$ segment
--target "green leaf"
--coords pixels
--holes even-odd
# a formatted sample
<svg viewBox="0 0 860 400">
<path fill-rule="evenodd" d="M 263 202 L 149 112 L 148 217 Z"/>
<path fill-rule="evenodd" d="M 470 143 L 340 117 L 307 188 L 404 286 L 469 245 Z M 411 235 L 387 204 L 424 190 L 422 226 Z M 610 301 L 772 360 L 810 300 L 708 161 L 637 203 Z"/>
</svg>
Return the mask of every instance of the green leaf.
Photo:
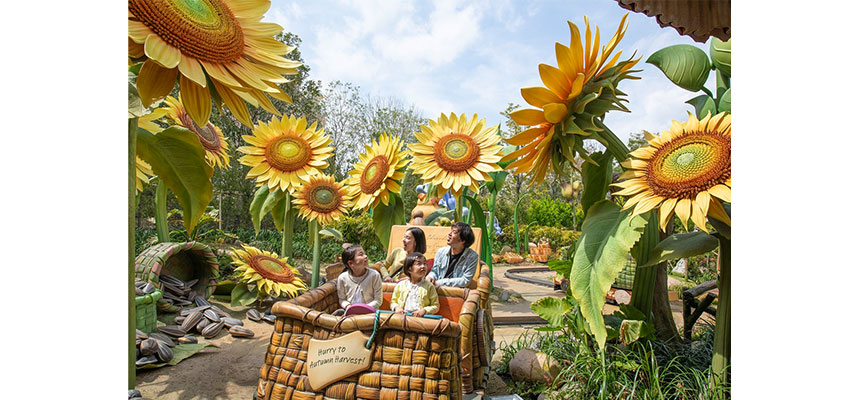
<svg viewBox="0 0 860 400">
<path fill-rule="evenodd" d="M 687 101 L 686 103 L 691 105 L 695 108 L 697 117 L 700 119 L 706 116 L 709 111 L 711 115 L 717 114 L 717 108 L 714 99 L 707 94 L 703 94 Z"/>
<path fill-rule="evenodd" d="M 480 228 L 482 230 L 481 241 L 481 257 L 485 264 L 491 265 L 492 261 L 492 255 L 489 246 L 489 235 L 491 231 L 487 227 L 487 222 L 482 208 L 476 199 L 472 196 L 464 195 L 463 197 L 467 200 L 470 205 L 470 213 L 474 218 L 474 223 L 472 226 Z"/>
<path fill-rule="evenodd" d="M 230 295 L 237 283 L 229 280 L 225 280 L 217 283 L 214 290 L 213 295 Z"/>
<path fill-rule="evenodd" d="M 684 44 L 679 44 L 666 47 L 657 51 L 648 58 L 646 62 L 657 66 L 665 75 L 670 80 L 675 84 L 687 90 L 694 92 L 701 90 L 708 77 L 711 66 L 707 54 L 699 48 L 692 45 Z"/>
<path fill-rule="evenodd" d="M 395 195 L 389 197 L 389 205 L 384 205 L 381 201 L 373 210 L 373 214 L 372 219 L 375 232 L 380 241 L 387 251 L 391 229 L 392 225 L 402 224 L 404 216 L 404 206 L 403 201 L 400 196 Z"/>
<path fill-rule="evenodd" d="M 619 307 L 620 311 L 615 312 L 620 313 L 622 319 L 635 320 L 639 320 L 643 321 L 647 319 L 644 313 L 636 308 L 636 307 L 629 304 L 620 304 Z"/>
<path fill-rule="evenodd" d="M 286 206 L 287 202 L 285 194 L 279 190 L 274 193 L 280 193 L 280 195 L 274 194 L 270 194 L 262 208 L 262 215 L 268 212 L 271 212 L 276 229 L 282 233 L 284 230 L 284 214 L 286 211 Z M 289 211 L 293 214 L 294 208 Z M 289 218 L 293 218 L 292 214 Z"/>
<path fill-rule="evenodd" d="M 580 305 L 580 310 L 588 323 L 600 348 L 605 345 L 606 333 L 602 312 L 607 292 L 627 261 L 629 251 L 641 235 L 647 222 L 646 218 L 641 215 L 631 216 L 631 210 L 621 211 L 619 206 L 607 200 L 603 200 L 591 206 L 582 228 L 582 235 L 577 244 L 572 267 L 570 287 L 573 296 Z"/>
<path fill-rule="evenodd" d="M 543 319 L 547 321 L 551 327 L 561 327 L 564 316 L 574 308 L 563 298 L 549 297 L 544 297 L 535 302 L 530 305 L 531 310 Z"/>
<path fill-rule="evenodd" d="M 517 146 L 510 145 L 506 145 L 508 146 L 503 147 L 501 152 L 502 156 L 508 155 L 509 154 L 517 150 Z M 509 161 L 503 162 L 499 162 L 498 165 L 503 169 L 516 160 L 511 160 Z M 499 130 L 499 135 L 501 135 Z"/>
<path fill-rule="evenodd" d="M 187 129 L 176 126 L 172 126 L 154 135 L 142 129 L 138 129 L 137 140 L 137 153 L 145 161 L 150 164 L 155 175 L 159 177 L 175 195 L 183 209 L 183 218 L 186 230 L 190 235 L 213 196 L 213 186 L 211 180 L 213 169 L 206 161 L 204 157 L 204 151 L 196 135 Z"/>
<path fill-rule="evenodd" d="M 207 341 L 206 343 L 184 343 L 178 344 L 171 349 L 173 353 L 173 357 L 168 363 L 161 363 L 149 364 L 136 368 L 139 369 L 152 369 L 162 367 L 168 365 L 176 365 L 183 360 L 201 351 L 206 347 L 220 347 Z"/>
<path fill-rule="evenodd" d="M 549 269 L 569 279 L 572 266 L 572 260 L 552 260 L 547 263 Z"/>
<path fill-rule="evenodd" d="M 337 240 L 342 242 L 344 239 L 342 233 L 338 230 L 334 228 L 325 228 L 320 230 L 320 235 L 331 237 L 336 239 Z"/>
<path fill-rule="evenodd" d="M 261 222 L 264 215 L 262 212 L 262 207 L 264 202 L 268 196 L 269 193 L 268 186 L 265 184 L 256 190 L 249 209 L 253 226 L 255 231 L 255 235 L 259 234 Z"/>
<path fill-rule="evenodd" d="M 433 224 L 436 219 L 444 217 L 444 218 L 453 219 L 454 214 L 454 210 L 448 210 L 443 207 L 441 207 L 429 214 L 425 219 L 425 224 L 429 226 Z"/>
<path fill-rule="evenodd" d="M 581 198 L 581 204 L 587 218 L 589 208 L 596 203 L 605 199 L 612 176 L 612 167 L 611 169 L 612 154 L 608 151 L 591 154 L 599 166 L 583 163 L 583 190 Z"/>
<path fill-rule="evenodd" d="M 712 36 L 710 44 L 710 56 L 713 63 L 717 70 L 729 77 L 731 77 L 731 38 L 726 43 Z"/>
<path fill-rule="evenodd" d="M 257 300 L 257 295 L 249 290 L 247 284 L 242 283 L 236 284 L 231 293 L 231 306 L 246 306 L 252 303 Z"/>
<path fill-rule="evenodd" d="M 717 109 L 719 113 L 725 111 L 731 113 L 731 87 L 725 92 L 720 99 L 718 108 Z"/>
<path fill-rule="evenodd" d="M 651 253 L 648 262 L 643 267 L 681 258 L 694 256 L 708 252 L 716 248 L 719 243 L 718 239 L 704 232 L 698 231 L 690 232 L 675 234 L 665 239 L 658 244 Z"/>
<path fill-rule="evenodd" d="M 619 336 L 621 341 L 624 345 L 628 345 L 634 342 L 639 339 L 643 329 L 643 325 L 645 325 L 645 322 L 641 320 L 623 320 L 619 329 Z"/>
<path fill-rule="evenodd" d="M 130 82 L 128 84 L 128 118 L 133 118 L 140 117 L 147 114 L 148 110 L 143 106 L 137 90 L 135 86 Z"/>
</svg>

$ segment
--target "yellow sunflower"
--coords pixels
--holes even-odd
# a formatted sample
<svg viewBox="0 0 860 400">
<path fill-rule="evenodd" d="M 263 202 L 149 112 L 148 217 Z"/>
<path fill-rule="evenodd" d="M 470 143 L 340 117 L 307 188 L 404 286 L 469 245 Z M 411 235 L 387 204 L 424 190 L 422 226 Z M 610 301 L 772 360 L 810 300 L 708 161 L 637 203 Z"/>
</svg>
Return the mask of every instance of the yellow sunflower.
<svg viewBox="0 0 860 400">
<path fill-rule="evenodd" d="M 136 191 L 140 193 L 143 189 L 143 182 L 149 182 L 151 176 L 154 175 L 150 165 L 140 158 L 141 157 L 136 156 Z"/>
<path fill-rule="evenodd" d="M 251 146 L 242 146 L 237 149 L 245 155 L 239 158 L 238 163 L 252 167 L 246 178 L 256 178 L 257 187 L 267 184 L 271 191 L 279 188 L 286 192 L 292 193 L 312 176 L 321 174 L 320 170 L 329 166 L 326 161 L 332 154 L 333 148 L 327 145 L 333 140 L 325 135 L 322 129 L 316 130 L 316 122 L 308 126 L 305 118 L 288 117 L 282 120 L 274 116 L 269 123 L 260 123 L 254 127 L 253 134 L 241 136 Z"/>
<path fill-rule="evenodd" d="M 307 289 L 306 285 L 297 275 L 299 271 L 288 263 L 286 258 L 279 258 L 277 254 L 262 250 L 243 244 L 241 249 L 235 249 L 231 255 L 232 264 L 236 266 L 235 270 L 242 282 L 256 284 L 258 293 L 263 296 L 270 295 L 277 297 L 284 295 L 292 297 Z"/>
<path fill-rule="evenodd" d="M 401 188 L 399 182 L 405 175 L 404 171 L 408 163 L 406 156 L 407 152 L 400 150 L 402 145 L 401 140 L 384 132 L 380 137 L 378 143 L 372 140 L 372 146 L 365 145 L 366 152 L 359 155 L 360 160 L 356 163 L 353 170 L 348 173 L 352 176 L 346 180 L 347 189 L 352 195 L 357 196 L 352 208 L 364 210 L 375 207 L 381 202 L 388 206 L 390 194 L 400 194 Z"/>
<path fill-rule="evenodd" d="M 250 114 L 243 102 L 262 107 L 269 112 L 280 115 L 267 96 L 291 103 L 291 99 L 276 84 L 288 82 L 284 75 L 297 75 L 297 68 L 302 64 L 282 57 L 294 49 L 273 38 L 284 29 L 275 23 L 260 22 L 271 3 L 265 0 L 129 0 L 128 15 L 128 54 L 131 61 L 143 63 L 137 78 L 137 86 L 143 105 L 147 107 L 154 101 L 168 95 L 178 81 L 183 104 L 196 124 L 203 127 L 209 118 L 213 93 L 224 102 L 238 120 L 251 128 Z"/>
<path fill-rule="evenodd" d="M 199 126 L 194 122 L 181 102 L 181 95 L 179 100 L 169 95 L 165 100 L 167 106 L 164 110 L 167 117 L 173 124 L 181 126 L 195 133 L 205 152 L 205 157 L 210 166 L 224 168 L 229 166 L 229 157 L 227 153 L 228 145 L 220 129 L 209 121 L 204 126 Z"/>
<path fill-rule="evenodd" d="M 341 183 L 336 181 L 332 176 L 322 174 L 311 177 L 309 182 L 300 187 L 296 194 L 294 202 L 298 209 L 299 214 L 309 220 L 316 220 L 322 227 L 340 218 L 347 213 L 351 202 L 351 196 Z"/>
<path fill-rule="evenodd" d="M 691 114 L 687 123 L 672 122 L 670 130 L 661 132 L 659 137 L 646 132 L 647 145 L 630 153 L 631 157 L 620 164 L 627 169 L 619 178 L 627 180 L 612 185 L 622 188 L 614 195 L 631 196 L 624 205 L 623 210 L 634 206 L 633 215 L 644 213 L 659 207 L 660 228 L 663 232 L 672 214 L 678 215 L 686 229 L 688 218 L 701 230 L 706 231 L 706 216 L 711 216 L 731 226 L 730 219 L 719 201 L 731 202 L 731 115 L 724 113 L 711 116 L 709 112 L 701 121 Z"/>
<path fill-rule="evenodd" d="M 496 134 L 498 126 L 485 127 L 486 120 L 478 120 L 477 113 L 468 121 L 465 114 L 458 116 L 452 113 L 448 116 L 441 114 L 438 121 L 430 120 L 428 126 L 422 125 L 419 132 L 415 133 L 418 143 L 407 145 L 414 160 L 410 167 L 423 181 L 437 186 L 439 193 L 450 189 L 456 197 L 460 194 L 463 188 L 469 188 L 477 194 L 479 182 L 492 180 L 488 173 L 501 170 L 497 163 L 502 159 L 501 152 L 500 137 Z"/>
<path fill-rule="evenodd" d="M 627 27 L 625 13 L 615 34 L 601 50 L 599 28 L 597 28 L 593 41 L 587 15 L 585 19 L 586 30 L 583 47 L 580 31 L 574 23 L 568 22 L 571 34 L 570 48 L 557 42 L 555 46 L 558 68 L 544 64 L 539 64 L 539 73 L 545 87 L 528 87 L 521 90 L 524 101 L 538 109 L 522 109 L 512 112 L 510 116 L 517 124 L 532 127 L 506 140 L 511 145 L 524 146 L 504 157 L 503 162 L 519 159 L 505 168 L 515 169 L 514 173 L 528 173 L 532 184 L 542 183 L 551 161 L 556 169 L 566 157 L 572 163 L 574 150 L 581 154 L 585 151 L 581 144 L 581 138 L 600 130 L 595 124 L 595 118 L 599 118 L 609 110 L 617 109 L 627 111 L 618 96 L 624 94 L 616 90 L 618 82 L 623 79 L 639 79 L 626 73 L 639 61 L 629 60 L 618 62 L 621 51 L 609 58 L 616 46 L 623 37 Z"/>
</svg>

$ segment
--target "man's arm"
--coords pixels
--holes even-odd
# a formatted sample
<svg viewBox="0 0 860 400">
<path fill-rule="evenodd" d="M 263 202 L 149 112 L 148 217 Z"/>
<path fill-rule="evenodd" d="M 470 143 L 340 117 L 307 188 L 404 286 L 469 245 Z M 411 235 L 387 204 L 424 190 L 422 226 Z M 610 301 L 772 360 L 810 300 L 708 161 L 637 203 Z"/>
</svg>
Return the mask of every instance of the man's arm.
<svg viewBox="0 0 860 400">
<path fill-rule="evenodd" d="M 479 261 L 476 251 L 470 249 L 466 249 L 462 257 L 462 261 L 464 264 L 463 275 L 450 278 L 437 280 L 437 286 L 467 287 L 474 275 Z"/>
<path fill-rule="evenodd" d="M 433 265 L 430 272 L 426 277 L 430 282 L 437 280 L 441 273 L 441 259 L 445 253 L 447 247 L 442 247 L 436 251 L 434 258 Z"/>
</svg>

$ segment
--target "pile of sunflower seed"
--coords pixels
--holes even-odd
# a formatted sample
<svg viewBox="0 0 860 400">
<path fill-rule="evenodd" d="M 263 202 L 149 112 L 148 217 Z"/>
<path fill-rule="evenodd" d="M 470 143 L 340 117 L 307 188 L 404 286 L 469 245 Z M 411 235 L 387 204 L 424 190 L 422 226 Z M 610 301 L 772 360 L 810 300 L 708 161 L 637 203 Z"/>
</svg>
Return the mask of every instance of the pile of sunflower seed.
<svg viewBox="0 0 860 400">
<path fill-rule="evenodd" d="M 137 355 L 136 366 L 141 366 L 149 364 L 170 362 L 173 358 L 173 353 L 172 348 L 177 345 L 171 338 L 161 333 L 155 332 L 148 334 L 136 329 L 136 350 Z"/>
<path fill-rule="evenodd" d="M 154 285 L 148 282 L 146 282 L 136 277 L 134 282 L 136 296 L 142 296 L 153 293 L 157 289 Z"/>
<path fill-rule="evenodd" d="M 210 303 L 201 296 L 194 296 L 193 303 L 195 307 L 182 309 L 174 320 L 174 325 L 161 326 L 157 328 L 161 333 L 184 340 L 193 339 L 193 334 L 198 333 L 208 340 L 216 337 L 225 327 L 233 337 L 248 338 L 254 337 L 254 332 L 244 327 L 243 321 L 230 316 L 217 306 Z"/>
<path fill-rule="evenodd" d="M 194 298 L 199 295 L 191 288 L 198 282 L 198 279 L 194 279 L 187 282 L 167 274 L 162 273 L 159 278 L 161 284 L 162 298 L 171 305 L 184 306 L 189 306 L 193 304 Z"/>
</svg>

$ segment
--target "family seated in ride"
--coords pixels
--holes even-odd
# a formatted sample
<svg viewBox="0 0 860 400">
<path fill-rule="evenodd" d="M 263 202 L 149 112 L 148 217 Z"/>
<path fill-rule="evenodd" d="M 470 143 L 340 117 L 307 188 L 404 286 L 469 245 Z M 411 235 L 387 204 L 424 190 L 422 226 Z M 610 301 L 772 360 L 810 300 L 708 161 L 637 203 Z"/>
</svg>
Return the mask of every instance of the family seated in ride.
<svg viewBox="0 0 860 400">
<path fill-rule="evenodd" d="M 346 309 L 354 305 L 362 305 L 357 308 L 364 312 L 371 312 L 382 304 L 382 280 L 379 273 L 373 269 L 368 267 L 368 258 L 363 249 L 360 245 L 352 245 L 342 251 L 342 261 L 346 267 L 345 271 L 339 275 L 336 286 L 340 310 L 335 311 L 335 315 L 343 314 Z"/>
<path fill-rule="evenodd" d="M 422 253 L 418 252 L 413 252 L 407 256 L 403 264 L 403 269 L 409 278 L 399 281 L 394 289 L 391 299 L 391 308 L 394 312 L 403 314 L 410 313 L 414 316 L 418 317 L 422 317 L 426 314 L 434 314 L 439 311 L 440 305 L 435 286 L 424 278 L 427 273 L 426 264 L 426 259 Z"/>
<path fill-rule="evenodd" d="M 447 238 L 447 246 L 437 249 L 431 270 L 426 279 L 436 286 L 466 287 L 474 275 L 478 265 L 479 259 L 477 252 L 470 248 L 475 241 L 475 236 L 470 226 L 462 222 L 456 222 L 452 226 Z"/>
<path fill-rule="evenodd" d="M 403 247 L 395 249 L 388 256 L 385 260 L 375 263 L 372 267 L 377 269 L 385 282 L 395 282 L 407 276 L 403 267 L 407 255 L 416 252 L 423 254 L 426 252 L 426 241 L 424 231 L 417 227 L 411 227 L 405 231 L 403 238 Z"/>
</svg>

